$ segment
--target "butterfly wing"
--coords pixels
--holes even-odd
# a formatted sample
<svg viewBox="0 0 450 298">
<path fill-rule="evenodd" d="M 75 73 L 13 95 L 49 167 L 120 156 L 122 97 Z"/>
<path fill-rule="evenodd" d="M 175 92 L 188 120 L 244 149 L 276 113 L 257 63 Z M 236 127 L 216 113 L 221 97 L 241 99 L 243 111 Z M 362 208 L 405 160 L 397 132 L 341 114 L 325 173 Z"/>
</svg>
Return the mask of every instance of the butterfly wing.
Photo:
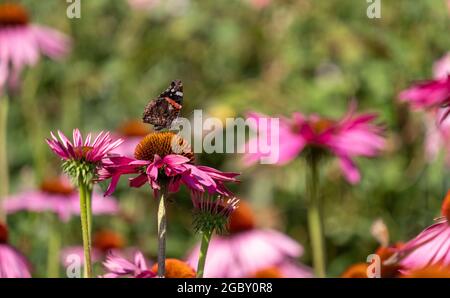
<svg viewBox="0 0 450 298">
<path fill-rule="evenodd" d="M 159 95 L 159 98 L 169 98 L 177 103 L 177 104 L 182 105 L 183 103 L 183 85 L 181 81 L 179 80 L 174 80 L 166 90 Z"/>
<path fill-rule="evenodd" d="M 171 82 L 170 86 L 163 92 L 161 93 L 159 97 L 150 101 L 145 108 L 143 116 L 143 122 L 153 125 L 155 130 L 160 130 L 165 128 L 169 128 L 174 120 L 179 116 L 182 105 L 183 99 L 183 86 L 181 81 L 177 80 Z"/>
</svg>

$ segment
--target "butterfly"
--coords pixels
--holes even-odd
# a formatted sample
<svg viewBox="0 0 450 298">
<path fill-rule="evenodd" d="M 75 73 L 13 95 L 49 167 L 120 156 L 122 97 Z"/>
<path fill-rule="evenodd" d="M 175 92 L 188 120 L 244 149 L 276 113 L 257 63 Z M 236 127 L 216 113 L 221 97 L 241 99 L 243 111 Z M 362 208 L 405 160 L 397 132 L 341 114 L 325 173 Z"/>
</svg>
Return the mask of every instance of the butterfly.
<svg viewBox="0 0 450 298">
<path fill-rule="evenodd" d="M 182 107 L 183 101 L 183 83 L 179 80 L 174 80 L 167 89 L 160 94 L 157 98 L 151 100 L 146 106 L 143 115 L 143 119 L 142 119 L 144 123 L 152 124 L 155 131 L 164 129 L 169 128 L 174 120 L 179 116 Z"/>
</svg>

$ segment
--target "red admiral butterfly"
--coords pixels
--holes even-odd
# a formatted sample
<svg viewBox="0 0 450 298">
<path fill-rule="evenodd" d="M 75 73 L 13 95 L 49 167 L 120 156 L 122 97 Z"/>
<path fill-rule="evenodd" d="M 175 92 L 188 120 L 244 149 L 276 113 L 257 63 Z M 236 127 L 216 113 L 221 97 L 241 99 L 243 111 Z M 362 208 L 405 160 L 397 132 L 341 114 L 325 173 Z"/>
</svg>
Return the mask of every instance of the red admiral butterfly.
<svg viewBox="0 0 450 298">
<path fill-rule="evenodd" d="M 153 125 L 154 130 L 159 130 L 169 128 L 174 120 L 179 116 L 182 107 L 183 99 L 183 83 L 179 80 L 174 80 L 167 89 L 158 96 L 158 98 L 153 99 L 149 102 L 145 108 L 143 116 L 143 122 Z"/>
</svg>

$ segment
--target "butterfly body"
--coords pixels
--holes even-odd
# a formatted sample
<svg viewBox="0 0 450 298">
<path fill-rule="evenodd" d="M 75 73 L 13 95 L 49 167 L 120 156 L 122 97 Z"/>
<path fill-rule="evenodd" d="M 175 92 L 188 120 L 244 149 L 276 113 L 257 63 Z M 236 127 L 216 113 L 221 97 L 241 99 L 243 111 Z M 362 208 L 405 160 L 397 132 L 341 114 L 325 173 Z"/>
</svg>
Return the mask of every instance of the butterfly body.
<svg viewBox="0 0 450 298">
<path fill-rule="evenodd" d="M 179 115 L 182 107 L 183 101 L 183 83 L 179 80 L 174 80 L 167 89 L 160 94 L 157 98 L 153 99 L 149 102 L 145 108 L 143 116 L 143 123 L 153 124 L 154 130 L 161 130 L 166 128 L 170 128 L 172 123 Z"/>
</svg>

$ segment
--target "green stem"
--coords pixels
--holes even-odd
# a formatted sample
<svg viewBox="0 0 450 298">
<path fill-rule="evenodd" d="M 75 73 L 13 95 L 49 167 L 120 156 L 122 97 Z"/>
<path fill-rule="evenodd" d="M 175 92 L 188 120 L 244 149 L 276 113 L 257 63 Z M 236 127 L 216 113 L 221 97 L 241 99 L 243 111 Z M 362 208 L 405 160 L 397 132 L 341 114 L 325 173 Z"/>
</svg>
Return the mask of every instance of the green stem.
<svg viewBox="0 0 450 298">
<path fill-rule="evenodd" d="M 80 212 L 82 233 L 84 254 L 84 278 L 91 278 L 92 276 L 91 251 L 91 242 L 89 228 L 88 201 L 87 203 L 88 197 L 88 187 L 81 182 L 80 182 L 79 186 L 80 204 Z"/>
<path fill-rule="evenodd" d="M 9 99 L 6 95 L 0 98 L 0 222 L 6 222 L 6 214 L 2 207 L 2 201 L 7 195 L 9 191 L 9 172 L 7 150 L 7 125 L 9 105 Z"/>
<path fill-rule="evenodd" d="M 321 210 L 322 208 L 322 204 L 318 189 L 318 158 L 312 151 L 308 158 L 309 170 L 306 176 L 306 186 L 307 196 L 309 200 L 308 213 L 308 223 L 311 242 L 313 258 L 313 265 L 316 277 L 326 277 L 325 251 L 324 242 L 323 226 Z"/>
<path fill-rule="evenodd" d="M 59 260 L 61 244 L 61 235 L 56 222 L 51 222 L 53 223 L 50 229 L 49 239 L 48 244 L 47 267 L 47 278 L 59 278 Z"/>
<path fill-rule="evenodd" d="M 202 239 L 199 256 L 197 268 L 197 278 L 203 278 L 205 264 L 209 245 L 213 232 L 211 231 L 209 232 L 203 232 L 202 235 Z"/>
<path fill-rule="evenodd" d="M 44 131 L 46 126 L 46 120 L 45 115 L 38 101 L 37 93 L 40 81 L 42 71 L 41 67 L 37 67 L 27 73 L 24 80 L 24 87 L 22 90 L 20 107 L 21 105 L 24 122 L 31 145 L 31 157 L 32 155 L 36 180 L 41 181 L 45 174 L 47 165 L 46 161 L 47 151 L 47 147 L 43 141 L 45 135 Z"/>
<path fill-rule="evenodd" d="M 158 215 L 158 271 L 157 273 L 158 277 L 164 277 L 165 273 L 166 248 L 166 232 L 167 228 L 166 205 L 165 199 L 166 193 L 166 188 L 162 187 L 158 194 L 159 199 L 158 212 L 157 217 Z"/>
<path fill-rule="evenodd" d="M 90 242 L 92 239 L 92 187 L 90 187 L 86 189 L 86 200 L 87 216 L 88 228 Z"/>
</svg>

